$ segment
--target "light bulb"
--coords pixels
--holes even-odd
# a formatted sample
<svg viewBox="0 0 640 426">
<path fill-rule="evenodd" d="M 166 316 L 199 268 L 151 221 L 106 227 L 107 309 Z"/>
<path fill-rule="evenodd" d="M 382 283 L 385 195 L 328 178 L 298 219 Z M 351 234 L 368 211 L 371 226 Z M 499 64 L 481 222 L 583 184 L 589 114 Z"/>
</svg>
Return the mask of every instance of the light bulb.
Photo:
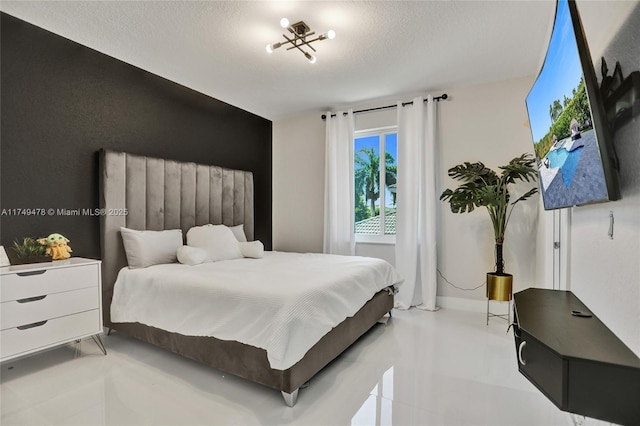
<svg viewBox="0 0 640 426">
<path fill-rule="evenodd" d="M 330 39 L 334 39 L 336 36 L 336 34 L 334 30 L 329 30 L 327 33 L 327 37 Z"/>
<path fill-rule="evenodd" d="M 310 63 L 314 64 L 316 61 L 316 57 L 312 55 L 307 52 L 305 52 L 305 56 L 309 61 Z"/>
<path fill-rule="evenodd" d="M 270 44 L 266 46 L 266 49 L 267 53 L 271 53 L 276 49 L 280 48 L 282 45 L 281 41 L 276 43 Z"/>
<path fill-rule="evenodd" d="M 286 18 L 282 18 L 280 22 L 281 27 L 284 28 L 288 28 L 289 26 L 289 20 Z"/>
</svg>

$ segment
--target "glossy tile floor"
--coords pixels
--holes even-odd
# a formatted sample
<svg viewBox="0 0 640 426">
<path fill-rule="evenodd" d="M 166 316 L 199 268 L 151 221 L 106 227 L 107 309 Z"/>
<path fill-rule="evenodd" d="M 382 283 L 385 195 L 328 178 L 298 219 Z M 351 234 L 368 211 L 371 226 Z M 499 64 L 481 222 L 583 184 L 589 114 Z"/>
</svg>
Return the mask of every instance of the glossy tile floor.
<svg viewBox="0 0 640 426">
<path fill-rule="evenodd" d="M 413 309 L 408 311 L 394 311 L 394 317 L 385 325 L 379 324 L 313 379 L 309 387 L 301 390 L 296 407 L 286 408 L 279 392 L 230 376 L 117 333 L 102 338 L 109 352 L 105 357 L 90 339 L 1 365 L 1 425 L 255 425 L 259 424 L 334 425 L 572 425 L 571 416 L 560 411 L 517 372 L 513 337 L 506 334 L 506 322 L 496 318 L 486 327 L 484 314 L 451 310 L 428 312 Z"/>
</svg>

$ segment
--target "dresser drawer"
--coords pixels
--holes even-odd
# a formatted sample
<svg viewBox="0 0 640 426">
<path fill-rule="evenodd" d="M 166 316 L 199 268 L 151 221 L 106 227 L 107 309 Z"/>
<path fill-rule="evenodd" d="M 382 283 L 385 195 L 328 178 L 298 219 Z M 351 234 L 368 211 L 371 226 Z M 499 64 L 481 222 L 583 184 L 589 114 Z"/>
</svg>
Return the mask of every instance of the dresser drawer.
<svg viewBox="0 0 640 426">
<path fill-rule="evenodd" d="M 83 265 L 36 270 L 22 273 L 18 272 L 14 273 L 4 274 L 0 277 L 0 302 L 29 298 L 88 287 L 98 287 L 100 270 L 98 264 Z"/>
<path fill-rule="evenodd" d="M 99 308 L 99 291 L 98 287 L 91 287 L 83 289 L 50 294 L 26 299 L 4 302 L 0 306 L 0 328 L 3 330 L 37 322 L 95 309 Z"/>
<path fill-rule="evenodd" d="M 13 328 L 0 331 L 0 357 L 3 361 L 10 358 L 30 353 L 36 350 L 43 349 L 101 332 L 100 327 L 100 309 L 71 315 L 37 323 L 31 327 L 23 329 Z"/>
</svg>

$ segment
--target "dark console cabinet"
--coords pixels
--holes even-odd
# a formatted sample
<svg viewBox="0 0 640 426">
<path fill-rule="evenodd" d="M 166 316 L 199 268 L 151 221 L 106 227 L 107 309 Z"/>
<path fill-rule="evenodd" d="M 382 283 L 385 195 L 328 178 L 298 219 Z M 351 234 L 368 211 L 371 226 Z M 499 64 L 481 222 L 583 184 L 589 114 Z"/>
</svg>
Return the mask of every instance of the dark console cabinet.
<svg viewBox="0 0 640 426">
<path fill-rule="evenodd" d="M 622 342 L 571 292 L 531 288 L 514 294 L 514 335 L 519 371 L 557 406 L 564 411 L 626 425 L 640 425 L 640 359 Z M 576 316 L 576 312 L 585 316 Z"/>
</svg>

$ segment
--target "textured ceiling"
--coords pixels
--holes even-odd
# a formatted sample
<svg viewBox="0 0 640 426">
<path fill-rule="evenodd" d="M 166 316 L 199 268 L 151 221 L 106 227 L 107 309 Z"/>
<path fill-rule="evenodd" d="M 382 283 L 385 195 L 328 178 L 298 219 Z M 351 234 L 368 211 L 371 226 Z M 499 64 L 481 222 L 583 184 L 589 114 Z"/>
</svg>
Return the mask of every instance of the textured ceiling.
<svg viewBox="0 0 640 426">
<path fill-rule="evenodd" d="M 535 75 L 541 64 L 553 21 L 555 1 L 300 1 L 296 2 L 244 1 L 3 1 L 0 8 L 5 12 L 131 64 L 271 120 L 281 119 L 306 111 L 331 109 L 367 103 L 371 100 Z M 280 49 L 269 55 L 264 49 L 267 44 L 282 40 L 279 20 L 285 16 L 292 22 L 303 19 L 317 34 L 335 29 L 337 38 L 316 43 L 318 61 L 311 65 L 300 52 Z"/>
</svg>

